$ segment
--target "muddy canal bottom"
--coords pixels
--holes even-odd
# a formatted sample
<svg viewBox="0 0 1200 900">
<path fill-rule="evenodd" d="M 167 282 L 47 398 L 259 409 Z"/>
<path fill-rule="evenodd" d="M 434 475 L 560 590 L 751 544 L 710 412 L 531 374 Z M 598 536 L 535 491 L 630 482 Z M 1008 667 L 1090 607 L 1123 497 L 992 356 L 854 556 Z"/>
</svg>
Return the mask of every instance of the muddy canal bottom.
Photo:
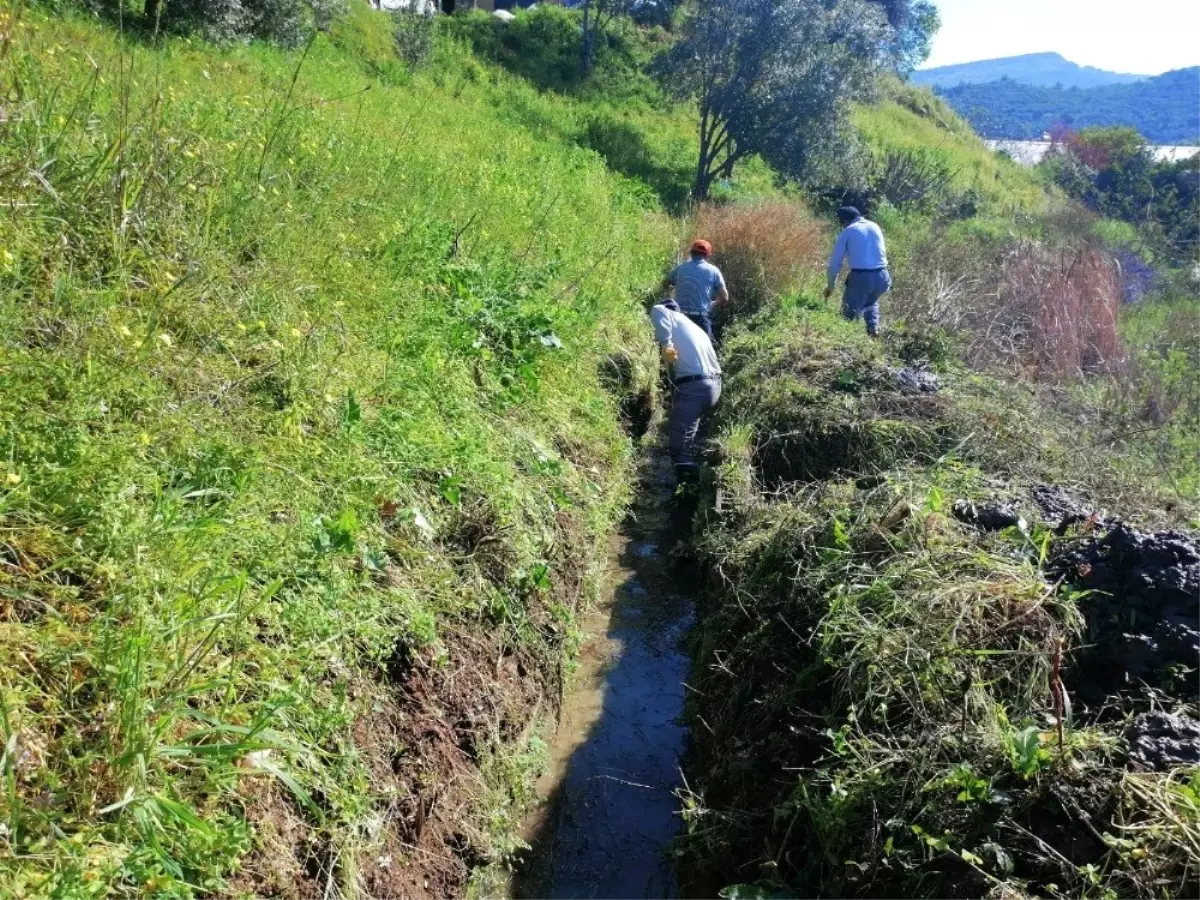
<svg viewBox="0 0 1200 900">
<path fill-rule="evenodd" d="M 667 851 L 681 824 L 675 789 L 680 786 L 679 762 L 687 735 L 682 720 L 688 662 L 682 642 L 694 616 L 691 601 L 680 595 L 666 568 L 664 508 L 671 491 L 671 477 L 662 460 L 655 458 L 641 480 L 641 503 L 610 551 L 611 571 L 604 601 L 584 622 L 586 638 L 549 750 L 549 766 L 537 788 L 545 801 L 527 825 L 526 837 L 533 849 L 527 864 L 513 882 L 516 897 L 587 898 L 656 898 L 677 896 L 676 881 Z"/>
</svg>

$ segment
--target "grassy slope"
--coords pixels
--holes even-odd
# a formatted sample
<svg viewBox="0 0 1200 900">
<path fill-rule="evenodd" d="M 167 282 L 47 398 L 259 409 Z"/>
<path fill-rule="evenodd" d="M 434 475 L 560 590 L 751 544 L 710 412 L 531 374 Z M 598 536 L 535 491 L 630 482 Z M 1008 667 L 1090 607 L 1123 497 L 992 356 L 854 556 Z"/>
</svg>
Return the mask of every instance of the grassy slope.
<svg viewBox="0 0 1200 900">
<path fill-rule="evenodd" d="M 506 851 L 521 760 L 500 746 L 521 739 L 540 688 L 552 683 L 599 545 L 624 499 L 627 444 L 597 373 L 606 353 L 625 348 L 638 360 L 646 343 L 631 293 L 654 279 L 669 237 L 651 199 L 536 121 L 564 116 L 565 104 L 465 57 L 442 58 L 428 76 L 409 77 L 394 63 L 387 20 L 360 6 L 303 57 L 256 46 L 220 50 L 178 40 L 152 51 L 83 19 L 5 8 L 4 84 L 8 85 L 0 168 L 9 213 L 0 222 L 0 449 L 0 598 L 5 786 L 0 894 L 60 895 L 321 892 L 329 879 L 385 894 L 460 891 L 466 861 L 497 859 Z"/>
<path fill-rule="evenodd" d="M 1030 213 L 1043 209 L 1047 201 L 1046 190 L 1031 171 L 987 149 L 983 142 L 957 114 L 927 89 L 893 82 L 886 86 L 885 97 L 876 104 L 855 108 L 854 124 L 868 147 L 876 154 L 915 151 L 931 156 L 943 168 L 952 173 L 951 188 L 959 192 L 972 191 L 978 196 L 981 213 L 1012 218 L 1021 212 Z"/>
<path fill-rule="evenodd" d="M 933 321 L 897 328 L 878 346 L 804 293 L 731 333 L 723 350 L 727 375 L 717 436 L 719 461 L 697 524 L 695 551 L 708 578 L 695 635 L 692 708 L 696 742 L 687 769 L 689 787 L 682 866 L 693 892 L 705 896 L 737 882 L 736 896 L 1146 896 L 1192 894 L 1196 877 L 1188 862 L 1200 833 L 1200 772 L 1140 773 L 1127 768 L 1121 714 L 1088 712 L 1065 729 L 1063 750 L 1048 720 L 1053 662 L 1060 645 L 1071 670 L 1064 677 L 1069 697 L 1090 690 L 1089 649 L 1099 633 L 1086 592 L 1057 586 L 1052 556 L 1083 537 L 1053 534 L 1030 492 L 1041 483 L 1065 484 L 1126 515 L 1178 521 L 1195 512 L 1195 428 L 1182 411 L 1160 434 L 1173 451 L 1113 435 L 1141 422 L 1122 399 L 1165 384 L 1194 397 L 1196 378 L 1186 375 L 1194 305 L 1142 305 L 1122 325 L 1138 373 L 1038 383 L 969 372 L 957 364 Z M 917 307 L 911 294 L 937 289 L 936 271 L 955 279 L 962 261 L 997 259 L 997 250 L 1028 238 L 1047 244 L 1089 236 L 1087 221 L 1056 221 L 1057 202 L 1030 173 L 991 153 L 950 110 L 926 92 L 899 88 L 891 100 L 856 111 L 856 126 L 875 155 L 914 150 L 954 174 L 950 190 L 978 197 L 977 215 L 945 223 L 921 211 L 880 208 L 898 286 L 884 314 Z M 957 521 L 952 506 L 957 499 L 1012 501 L 1031 524 L 1030 533 L 982 531 Z M 931 358 L 943 365 L 941 390 L 933 396 L 898 391 L 894 373 L 906 360 Z M 1193 671 L 1159 696 L 1164 708 L 1196 714 Z M 810 292 L 820 279 L 815 272 L 800 282 Z M 1174 334 L 1160 327 L 1164 315 L 1177 323 Z"/>
<path fill-rule="evenodd" d="M 894 369 L 924 349 L 897 332 L 877 346 L 814 301 L 736 332 L 726 343 L 727 375 L 718 439 L 721 460 L 697 530 L 696 551 L 711 580 L 700 609 L 692 712 L 701 723 L 687 777 L 694 794 L 686 811 L 685 869 L 700 894 L 740 881 L 791 896 L 1154 896 L 1195 891 L 1188 863 L 1200 819 L 1200 773 L 1139 773 L 1125 769 L 1121 715 L 1078 714 L 1060 751 L 1048 719 L 1051 674 L 1060 645 L 1070 664 L 1087 665 L 1086 592 L 1059 587 L 1050 569 L 1054 555 L 1077 538 L 1073 530 L 1056 537 L 1030 492 L 1042 482 L 1099 485 L 1120 475 L 1103 454 L 1085 457 L 1071 441 L 1072 423 L 1040 407 L 1033 389 L 948 367 L 936 396 L 898 390 Z M 1032 525 L 990 534 L 955 520 L 953 503 L 1011 500 Z M 1195 695 L 1184 679 L 1158 697 L 1165 709 L 1195 713 Z M 1070 696 L 1086 692 L 1096 672 L 1064 675 Z"/>
</svg>

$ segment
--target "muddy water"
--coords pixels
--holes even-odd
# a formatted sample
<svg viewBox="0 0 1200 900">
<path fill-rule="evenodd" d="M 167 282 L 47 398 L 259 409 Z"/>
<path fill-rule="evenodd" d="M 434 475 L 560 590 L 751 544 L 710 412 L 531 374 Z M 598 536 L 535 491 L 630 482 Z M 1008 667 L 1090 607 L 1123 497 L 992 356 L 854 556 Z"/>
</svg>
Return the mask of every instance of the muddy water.
<svg viewBox="0 0 1200 900">
<path fill-rule="evenodd" d="M 586 638 L 550 747 L 550 766 L 537 787 L 545 801 L 527 824 L 526 837 L 534 851 L 513 884 L 516 897 L 589 898 L 653 898 L 677 896 L 676 881 L 666 853 L 681 824 L 675 790 L 681 783 L 678 765 L 686 737 L 682 717 L 688 661 L 682 643 L 693 616 L 691 600 L 681 595 L 667 565 L 661 543 L 667 539 L 665 513 L 672 482 L 666 462 L 656 453 L 646 463 L 639 492 L 642 499 L 610 551 L 610 573 L 604 601 L 584 622 Z"/>
</svg>

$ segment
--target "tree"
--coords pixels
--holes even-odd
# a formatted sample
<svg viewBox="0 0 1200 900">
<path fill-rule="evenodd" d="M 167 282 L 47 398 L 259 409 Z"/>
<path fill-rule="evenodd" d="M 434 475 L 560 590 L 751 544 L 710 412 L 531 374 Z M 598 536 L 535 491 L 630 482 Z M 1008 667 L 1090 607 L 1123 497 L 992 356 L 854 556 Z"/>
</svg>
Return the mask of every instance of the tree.
<svg viewBox="0 0 1200 900">
<path fill-rule="evenodd" d="M 669 90 L 681 99 L 697 99 L 699 106 L 699 154 L 693 191 L 695 199 L 706 199 L 714 179 L 731 176 L 736 163 L 751 154 L 760 154 L 785 175 L 801 178 L 813 161 L 837 143 L 849 100 L 863 95 L 873 83 L 875 74 L 888 60 L 887 42 L 894 36 L 879 5 L 861 0 L 700 0 L 675 45 L 655 61 L 653 71 Z"/>
<path fill-rule="evenodd" d="M 581 30 L 580 74 L 585 79 L 590 73 L 592 68 L 597 38 L 603 35 L 611 22 L 619 14 L 628 14 L 629 0 L 584 0 L 582 5 L 583 15 Z"/>
<path fill-rule="evenodd" d="M 940 19 L 935 5 L 927 0 L 870 0 L 868 1 L 883 8 L 893 33 L 886 47 L 893 66 L 899 74 L 907 76 L 929 57 L 932 38 L 940 26 Z"/>
</svg>

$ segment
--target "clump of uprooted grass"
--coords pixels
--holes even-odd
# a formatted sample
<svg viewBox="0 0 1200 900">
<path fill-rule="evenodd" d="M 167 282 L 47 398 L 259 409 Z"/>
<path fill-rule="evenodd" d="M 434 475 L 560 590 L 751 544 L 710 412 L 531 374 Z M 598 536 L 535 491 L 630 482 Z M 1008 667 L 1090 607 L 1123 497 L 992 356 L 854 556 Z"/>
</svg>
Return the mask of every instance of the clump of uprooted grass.
<svg viewBox="0 0 1200 900">
<path fill-rule="evenodd" d="M 752 327 L 734 331 L 723 348 L 726 387 L 720 413 L 724 421 L 749 430 L 756 476 L 769 491 L 792 482 L 809 481 L 839 473 L 871 475 L 898 465 L 933 462 L 949 452 L 970 461 L 1028 469 L 1065 465 L 1051 442 L 1032 440 L 1021 423 L 1038 414 L 1031 391 L 1011 391 L 992 380 L 969 374 L 941 354 L 943 388 L 933 393 L 904 386 L 900 370 L 920 371 L 931 366 L 921 335 L 897 331 L 887 336 L 886 347 L 868 342 L 859 325 L 841 320 L 834 303 L 805 299 L 807 308 L 751 320 Z M 912 361 L 908 364 L 887 354 L 893 346 Z"/>
<path fill-rule="evenodd" d="M 750 315 L 778 302 L 780 297 L 797 289 L 805 276 L 818 263 L 827 243 L 825 228 L 798 203 L 777 200 L 743 204 L 705 205 L 698 209 L 694 226 L 694 236 L 710 241 L 714 248 L 714 261 L 723 271 L 732 297 L 724 315 L 735 317 Z"/>
<path fill-rule="evenodd" d="M 0 807 L 0 895 L 24 896 L 364 893 L 382 896 L 462 894 L 472 866 L 503 862 L 512 845 L 518 785 L 488 784 L 489 759 L 514 753 L 571 640 L 574 612 L 593 586 L 598 553 L 623 502 L 628 445 L 598 374 L 609 351 L 649 352 L 643 316 L 628 300 L 630 287 L 655 280 L 666 242 L 642 196 L 565 140 L 513 123 L 503 104 L 558 113 L 562 104 L 502 75 L 443 90 L 433 76 L 413 75 L 402 88 L 368 73 L 363 47 L 390 48 L 389 18 L 358 2 L 350 17 L 298 55 L 260 46 L 129 45 L 88 18 L 29 6 L 1 13 L 0 186 L 9 206 L 0 224 L 0 529 L 0 725 L 5 789 Z"/>
<path fill-rule="evenodd" d="M 897 391 L 885 376 L 898 365 L 828 313 L 801 311 L 732 335 L 712 503 L 702 505 L 694 547 L 709 578 L 695 634 L 694 753 L 689 761 L 683 851 L 691 889 L 706 894 L 736 883 L 799 896 L 1153 896 L 1194 892 L 1200 774 L 1127 772 L 1120 716 L 1098 723 L 1071 718 L 1064 665 L 1083 641 L 1082 597 L 1050 575 L 1046 566 L 1063 536 L 1041 521 L 1025 495 L 1028 525 L 989 533 L 958 521 L 953 501 L 1023 493 L 1055 464 L 1047 434 L 1035 436 L 1037 409 L 1023 392 L 989 389 L 986 380 L 949 367 L 939 393 L 922 401 Z M 792 461 L 785 480 L 762 464 L 773 435 L 798 441 L 782 452 L 812 459 Z M 905 427 L 879 427 L 890 415 Z"/>
</svg>

